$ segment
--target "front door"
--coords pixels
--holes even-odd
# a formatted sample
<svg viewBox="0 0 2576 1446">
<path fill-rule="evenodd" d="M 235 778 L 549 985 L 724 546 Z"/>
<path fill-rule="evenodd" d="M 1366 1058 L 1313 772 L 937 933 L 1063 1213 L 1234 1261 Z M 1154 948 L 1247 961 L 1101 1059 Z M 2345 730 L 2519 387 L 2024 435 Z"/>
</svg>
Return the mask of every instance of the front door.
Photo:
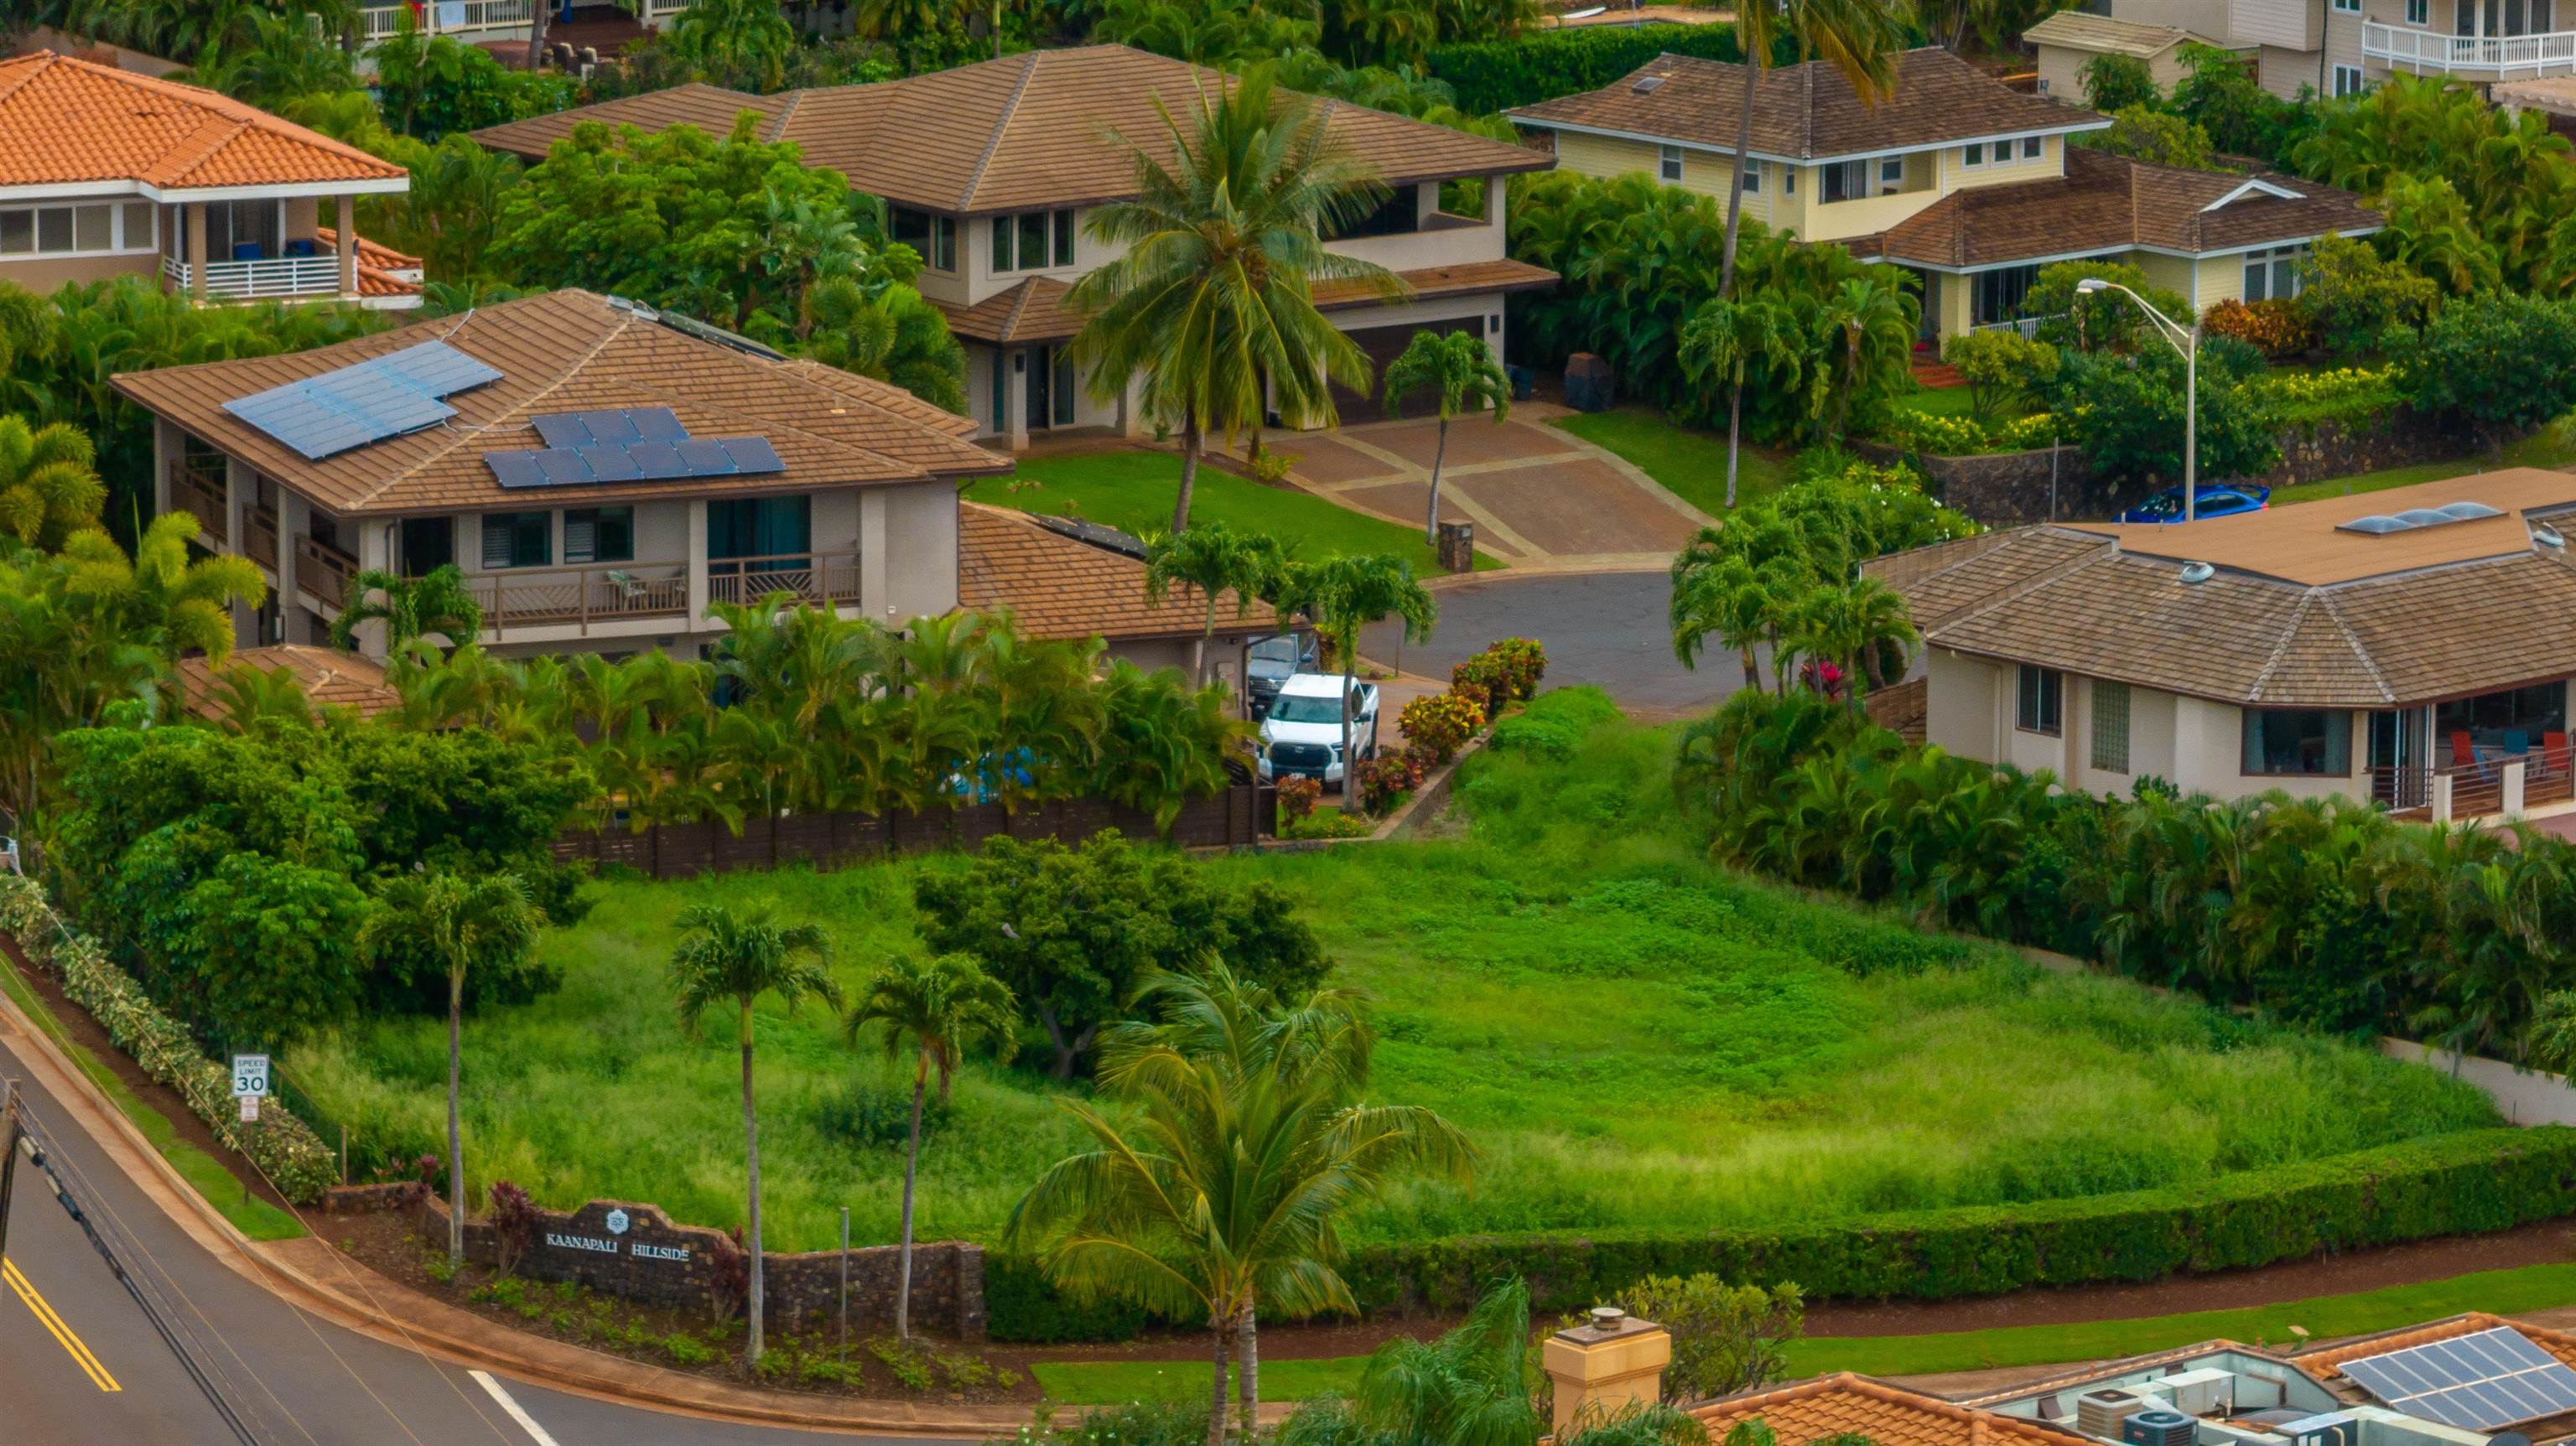
<svg viewBox="0 0 2576 1446">
<path fill-rule="evenodd" d="M 435 569 L 454 562 L 455 519 L 447 516 L 404 518 L 399 531 L 400 557 L 398 561 L 399 571 L 407 577 L 423 577 Z"/>
<path fill-rule="evenodd" d="M 1025 423 L 1028 430 L 1034 432 L 1048 429 L 1053 423 L 1054 369 L 1052 362 L 1052 347 L 1028 347 L 1024 354 L 1026 385 Z"/>
<path fill-rule="evenodd" d="M 2420 708 L 2374 711 L 2369 718 L 2368 760 L 2373 801 L 2396 811 L 2424 807 L 2429 803 L 2428 734 L 2426 710 Z"/>
<path fill-rule="evenodd" d="M 709 574 L 716 598 L 727 601 L 752 602 L 771 590 L 801 591 L 810 576 L 810 496 L 792 496 L 707 502 Z"/>
</svg>

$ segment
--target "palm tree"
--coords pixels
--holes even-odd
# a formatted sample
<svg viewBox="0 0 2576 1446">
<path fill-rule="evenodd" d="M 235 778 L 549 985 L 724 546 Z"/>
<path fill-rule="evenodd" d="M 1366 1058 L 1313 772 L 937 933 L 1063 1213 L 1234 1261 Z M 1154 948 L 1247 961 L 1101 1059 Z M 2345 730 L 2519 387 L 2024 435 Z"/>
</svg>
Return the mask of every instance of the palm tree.
<svg viewBox="0 0 2576 1446">
<path fill-rule="evenodd" d="M 1816 313 L 1827 376 L 1821 379 L 1831 396 L 1831 422 L 1818 439 L 1840 438 L 1853 394 L 1871 378 L 1886 375 L 1909 356 L 1919 325 L 1919 308 L 1899 286 L 1866 279 L 1846 279 L 1821 301 Z"/>
<path fill-rule="evenodd" d="M 483 630 L 483 610 L 457 564 L 442 564 L 421 578 L 406 578 L 385 569 L 366 569 L 352 579 L 353 596 L 334 620 L 330 635 L 334 647 L 352 649 L 357 627 L 379 620 L 385 625 L 385 643 L 388 653 L 414 640 L 442 636 L 452 649 L 473 642 Z"/>
<path fill-rule="evenodd" d="M 1094 209 L 1087 226 L 1092 238 L 1123 253 L 1075 283 L 1069 300 L 1087 319 L 1067 352 L 1101 402 L 1120 399 L 1137 378 L 1147 413 L 1178 422 L 1183 473 L 1170 531 L 1186 532 L 1197 470 L 1208 432 L 1230 438 L 1274 410 L 1291 425 L 1328 425 L 1336 418 L 1330 383 L 1365 391 L 1371 367 L 1359 346 L 1318 311 L 1312 288 L 1331 282 L 1393 299 L 1404 294 L 1404 283 L 1384 267 L 1323 249 L 1323 233 L 1367 214 L 1386 193 L 1369 166 L 1328 129 L 1326 108 L 1277 93 L 1265 64 L 1200 96 L 1187 129 L 1158 101 L 1167 136 L 1155 147 L 1122 136 L 1134 159 L 1137 197 Z"/>
<path fill-rule="evenodd" d="M 1351 696 L 1355 680 L 1359 634 L 1365 626 L 1394 616 L 1402 622 L 1407 640 L 1426 641 L 1436 623 L 1437 606 L 1403 559 L 1389 555 L 1366 556 L 1344 555 L 1316 563 L 1293 563 L 1283 578 L 1277 603 L 1283 616 L 1302 611 L 1336 647 L 1343 674 L 1340 715 L 1345 796 L 1355 796 L 1353 785 L 1358 762 L 1352 751 Z"/>
<path fill-rule="evenodd" d="M 1901 595 L 1874 576 L 1862 575 L 1838 586 L 1819 588 L 1797 604 L 1791 628 L 1793 645 L 1799 653 L 1840 662 L 1852 676 L 1874 689 L 1885 684 L 1880 663 L 1881 648 L 1892 643 L 1910 650 L 1921 636 L 1911 621 Z M 1856 685 L 1852 691 L 1856 700 L 1863 689 Z"/>
<path fill-rule="evenodd" d="M 945 1103 L 963 1051 L 983 1039 L 991 1039 L 1004 1060 L 1016 1051 L 1016 1017 L 1013 993 L 966 956 L 951 954 L 925 960 L 915 956 L 898 957 L 873 980 L 845 1021 L 853 1042 L 869 1030 L 880 1032 L 889 1061 L 898 1058 L 907 1037 L 914 1045 L 914 1075 L 901 1211 L 901 1247 L 896 1312 L 897 1337 L 909 1339 L 908 1315 L 912 1260 L 915 1184 L 925 1087 L 935 1068 L 940 1099 Z"/>
<path fill-rule="evenodd" d="M 1169 1022 L 1116 1030 L 1104 1046 L 1099 1080 L 1128 1108 L 1115 1118 L 1086 1101 L 1060 1099 L 1096 1147 L 1051 1166 L 1014 1208 L 1005 1236 L 1018 1247 L 1042 1246 L 1041 1265 L 1058 1285 L 1079 1297 L 1117 1296 L 1177 1318 L 1205 1313 L 1215 1367 L 1208 1441 L 1216 1446 L 1225 1436 L 1228 1335 L 1240 1365 L 1240 1402 L 1248 1438 L 1258 1397 L 1257 1322 L 1262 1308 L 1295 1317 L 1323 1309 L 1356 1309 L 1347 1285 L 1334 1269 L 1341 1211 L 1375 1196 L 1397 1170 L 1422 1167 L 1463 1181 L 1472 1170 L 1474 1149 L 1455 1127 L 1428 1109 L 1352 1103 L 1366 1079 L 1369 1036 L 1349 995 L 1324 996 L 1292 1009 L 1213 964 L 1202 978 L 1174 977 L 1155 985 Z"/>
<path fill-rule="evenodd" d="M 72 530 L 97 526 L 107 489 L 95 470 L 95 450 L 89 434 L 62 421 L 35 427 L 19 416 L 0 416 L 0 526 L 21 543 L 49 551 L 59 549 Z"/>
<path fill-rule="evenodd" d="M 1400 1336 L 1377 1349 L 1367 1361 L 1355 1391 L 1353 1409 L 1360 1422 L 1407 1442 L 1438 1443 L 1442 1446 L 1532 1446 L 1547 1430 L 1537 1410 L 1530 1363 L 1529 1291 L 1524 1280 L 1514 1277 L 1499 1282 L 1478 1300 L 1462 1323 L 1433 1342 Z"/>
<path fill-rule="evenodd" d="M 1897 8 L 1883 0 L 1782 0 L 1777 4 L 1749 4 L 1736 7 L 1735 33 L 1743 59 L 1744 79 L 1727 208 L 1718 296 L 1730 295 L 1735 273 L 1746 167 L 1760 83 L 1771 67 L 1779 41 L 1792 40 L 1800 55 L 1833 64 L 1868 107 L 1893 94 L 1896 56 L 1905 48 L 1904 24 Z"/>
<path fill-rule="evenodd" d="M 1780 383 L 1785 390 L 1796 391 L 1802 379 L 1806 353 L 1797 340 L 1794 316 L 1771 297 L 1763 296 L 1740 302 L 1721 296 L 1705 302 L 1684 326 L 1676 353 L 1687 378 L 1695 385 L 1706 375 L 1725 382 L 1729 390 L 1728 450 L 1725 499 L 1727 508 L 1733 511 L 1737 500 L 1742 400 L 1749 372 L 1757 366 L 1786 374 Z"/>
<path fill-rule="evenodd" d="M 1252 601 L 1272 586 L 1286 560 L 1286 547 L 1267 534 L 1238 532 L 1223 522 L 1212 522 L 1199 528 L 1147 538 L 1145 597 L 1149 603 L 1160 604 L 1175 583 L 1199 588 L 1206 603 L 1203 631 L 1194 648 L 1191 677 L 1202 684 L 1207 677 L 1206 659 L 1214 630 L 1219 599 L 1227 590 L 1236 593 L 1238 618 L 1249 612 Z"/>
<path fill-rule="evenodd" d="M 361 949 L 373 958 L 397 951 L 431 957 L 444 968 L 449 983 L 447 1118 L 450 1267 L 462 1267 L 465 1175 L 459 1116 L 461 1069 L 461 1016 L 464 984 L 469 973 L 515 963 L 533 944 L 544 921 L 521 879 L 510 871 L 476 876 L 440 872 L 404 875 L 389 881 L 378 893 L 379 908 L 368 917 L 360 936 Z"/>
<path fill-rule="evenodd" d="M 707 79 L 727 85 L 746 83 L 763 94 L 775 90 L 783 83 L 785 67 L 797 44 L 795 32 L 776 0 L 694 0 L 666 30 L 662 44 L 675 56 L 692 65 Z"/>
<path fill-rule="evenodd" d="M 1391 417 L 1397 413 L 1403 397 L 1426 386 L 1435 390 L 1439 399 L 1437 440 L 1430 475 L 1425 544 L 1437 546 L 1440 486 L 1448 425 L 1455 414 L 1489 408 L 1497 425 L 1508 416 L 1511 387 L 1489 344 L 1474 333 L 1420 330 L 1411 337 L 1404 352 L 1389 364 L 1383 379 L 1386 410 Z"/>
<path fill-rule="evenodd" d="M 671 969 L 682 1027 L 695 1034 L 708 1008 L 729 1000 L 736 1008 L 747 1169 L 748 1334 L 746 1360 L 756 1366 L 763 1352 L 765 1298 L 760 1185 L 753 1065 L 755 1043 L 753 1006 L 758 996 L 774 993 L 791 1016 L 807 998 L 817 998 L 836 1010 L 842 1005 L 839 987 L 826 968 L 829 940 L 818 925 L 779 923 L 768 905 L 758 906 L 739 914 L 724 904 L 698 903 L 683 909 L 677 921 L 684 932 L 671 957 Z"/>
<path fill-rule="evenodd" d="M 1747 687 L 1757 691 L 1762 687 L 1757 647 L 1781 624 L 1782 600 L 1759 569 L 1743 557 L 1728 557 L 1709 567 L 1694 570 L 1676 580 L 1669 605 L 1675 657 L 1687 668 L 1694 668 L 1703 643 L 1709 640 L 1736 651 Z"/>
<path fill-rule="evenodd" d="M 255 732 L 264 720 L 274 719 L 309 725 L 315 721 L 316 711 L 301 682 L 289 667 L 263 669 L 238 661 L 213 674 L 207 700 L 221 710 L 217 720 L 232 732 L 244 734 Z"/>
</svg>

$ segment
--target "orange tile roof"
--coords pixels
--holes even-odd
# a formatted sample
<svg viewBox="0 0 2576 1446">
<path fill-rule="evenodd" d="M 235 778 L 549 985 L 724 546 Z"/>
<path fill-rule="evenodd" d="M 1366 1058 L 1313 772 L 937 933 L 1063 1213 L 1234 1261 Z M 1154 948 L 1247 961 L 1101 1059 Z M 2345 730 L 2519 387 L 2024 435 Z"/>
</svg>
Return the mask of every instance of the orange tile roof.
<svg viewBox="0 0 2576 1446">
<path fill-rule="evenodd" d="M 1099 636 L 1109 640 L 1199 636 L 1206 623 L 1206 596 L 1193 586 L 1176 585 L 1158 605 L 1144 600 L 1145 565 L 1141 561 L 1056 533 L 1018 512 L 962 501 L 959 514 L 959 606 L 973 611 L 1008 608 L 1031 637 L 1076 639 Z M 1236 593 L 1221 595 L 1217 611 L 1218 627 L 1267 626 L 1270 614 L 1256 601 L 1243 613 Z"/>
<path fill-rule="evenodd" d="M 2032 1420 L 1971 1408 L 1858 1375 L 1842 1373 L 1784 1387 L 1725 1398 L 1692 1409 L 1707 1428 L 1710 1441 L 1721 1441 L 1735 1424 L 1758 1419 L 1771 1429 L 1781 1446 L 1800 1446 L 1842 1433 L 1864 1434 L 1877 1446 L 2099 1446 L 2085 1437 Z"/>
<path fill-rule="evenodd" d="M 209 719 L 224 717 L 225 707 L 214 691 L 223 676 L 237 668 L 291 673 L 314 705 L 351 707 L 360 717 L 371 717 L 401 706 L 401 695 L 387 680 L 383 664 L 362 655 L 318 646 L 287 644 L 234 650 L 220 667 L 201 655 L 182 659 L 177 666 L 183 699 L 191 712 Z"/>
<path fill-rule="evenodd" d="M 0 61 L 0 188 L 26 188 L 112 181 L 137 181 L 147 194 L 162 198 L 210 188 L 374 182 L 365 189 L 400 192 L 408 182 L 404 169 L 331 138 L 201 88 L 42 52 Z"/>
<path fill-rule="evenodd" d="M 2483 1312 L 2470 1312 L 2432 1323 L 2379 1334 L 2306 1351 L 2291 1357 L 2292 1362 L 2319 1379 L 2339 1378 L 2344 1363 L 2500 1327 L 2516 1330 L 2558 1361 L 2576 1368 L 2576 1335 Z"/>
<path fill-rule="evenodd" d="M 421 258 L 401 253 L 361 234 L 356 240 L 356 254 L 360 265 L 386 271 L 422 270 L 424 263 Z M 318 225 L 313 233 L 317 249 L 326 252 L 335 252 L 338 244 L 336 228 Z"/>
</svg>

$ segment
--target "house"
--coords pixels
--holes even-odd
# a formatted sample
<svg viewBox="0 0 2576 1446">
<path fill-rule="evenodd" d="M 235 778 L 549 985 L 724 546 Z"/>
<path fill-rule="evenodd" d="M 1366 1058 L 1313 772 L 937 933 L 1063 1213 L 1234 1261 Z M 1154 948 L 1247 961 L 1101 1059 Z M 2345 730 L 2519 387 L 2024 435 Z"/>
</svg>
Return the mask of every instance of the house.
<svg viewBox="0 0 2576 1446">
<path fill-rule="evenodd" d="M 400 708 L 401 696 L 388 680 L 383 661 L 358 653 L 304 643 L 235 648 L 220 666 L 213 664 L 202 654 L 181 658 L 176 667 L 181 696 L 190 713 L 212 720 L 224 716 L 226 706 L 218 690 L 225 675 L 239 668 L 272 674 L 282 671 L 293 678 L 311 704 L 323 708 L 345 708 L 364 719 Z"/>
<path fill-rule="evenodd" d="M 1132 387 L 1112 401 L 1098 400 L 1063 355 L 1082 322 L 1067 301 L 1072 283 L 1114 257 L 1086 228 L 1092 211 L 1134 194 L 1134 161 L 1122 136 L 1165 156 L 1172 145 L 1163 110 L 1185 117 L 1200 93 L 1224 82 L 1220 73 L 1118 45 L 1028 52 L 901 80 L 754 96 L 698 84 L 519 121 L 474 133 L 484 145 L 534 160 L 591 119 L 651 131 L 685 123 L 721 135 L 750 110 L 763 140 L 797 142 L 807 163 L 843 172 L 854 190 L 885 199 L 892 233 L 925 258 L 919 290 L 943 311 L 968 353 L 968 386 L 978 432 L 1023 448 L 1031 436 L 1068 428 L 1104 428 L 1133 437 L 1147 426 Z M 1348 287 L 1322 289 L 1317 301 L 1382 369 L 1418 329 L 1471 330 L 1502 352 L 1505 293 L 1553 284 L 1554 274 L 1506 257 L 1504 177 L 1551 165 L 1541 152 L 1333 100 L 1320 100 L 1332 129 L 1393 191 L 1385 203 L 1328 241 L 1330 250 L 1380 263 L 1403 276 L 1411 295 L 1398 305 Z M 1443 210 L 1444 185 L 1474 193 L 1473 215 Z M 1374 397 L 1338 396 L 1343 413 L 1375 413 Z"/>
<path fill-rule="evenodd" d="M 2550 0 L 2276 0 L 2086 0 L 2085 11 L 2123 21 L 2186 29 L 2231 49 L 2253 52 L 2263 88 L 2287 99 L 2306 89 L 2320 95 L 2341 96 L 2363 91 L 2393 73 L 2436 75 L 2474 86 L 2576 73 L 2576 30 L 2559 26 Z"/>
<path fill-rule="evenodd" d="M 2147 777 L 2228 800 L 2277 790 L 2299 796 L 2343 795 L 2437 818 L 2558 812 L 2572 806 L 2567 680 L 2576 676 L 2576 642 L 2559 623 L 2576 608 L 2576 569 L 2560 527 L 2576 522 L 2576 475 L 2512 469 L 2181 524 L 2072 523 L 2027 527 L 1938 544 L 1867 564 L 1905 598 L 1926 645 L 1925 737 L 1957 756 L 2053 773 L 2068 788 L 2125 795 Z"/>
<path fill-rule="evenodd" d="M 961 607 L 1012 610 L 1036 637 L 1105 636 L 1113 652 L 1153 666 L 1186 659 L 1205 622 L 1205 597 L 1184 586 L 1154 606 L 1143 603 L 1143 566 L 1000 510 L 960 503 L 960 485 L 1011 465 L 967 438 L 974 426 L 891 385 L 776 353 L 741 338 L 624 300 L 569 289 L 480 308 L 457 319 L 362 337 L 306 352 L 118 375 L 114 387 L 155 418 L 156 509 L 193 514 L 208 547 L 252 558 L 272 586 L 267 603 L 236 618 L 242 646 L 285 645 L 278 660 L 297 667 L 373 570 L 414 578 L 452 562 L 485 612 L 482 645 L 496 654 L 701 652 L 725 632 L 709 606 L 777 594 L 894 626 Z M 1235 648 L 1264 624 L 1237 623 L 1232 597 L 1220 600 L 1221 638 Z M 381 627 L 360 629 L 360 652 L 385 656 Z"/>
<path fill-rule="evenodd" d="M 2217 42 L 2169 24 L 2150 24 L 2091 14 L 2079 9 L 2057 11 L 2024 31 L 2022 40 L 2035 51 L 2037 94 L 2082 105 L 2088 99 L 2082 71 L 2095 57 L 2108 56 L 2132 59 L 2145 65 L 2157 89 L 2166 94 L 2189 73 L 2180 56 L 2185 45 L 2213 45 Z"/>
<path fill-rule="evenodd" d="M 385 310 L 418 306 L 418 262 L 403 258 L 415 279 L 406 281 L 368 260 L 392 255 L 365 247 L 352 228 L 355 197 L 404 193 L 410 184 L 402 167 L 207 90 L 45 51 L 0 61 L 0 279 L 37 292 L 129 274 L 161 277 L 166 290 L 204 302 L 256 300 L 346 300 Z"/>
<path fill-rule="evenodd" d="M 555 11 L 548 38 L 596 32 L 627 38 L 640 31 L 664 29 L 688 8 L 689 0 L 634 0 L 617 4 L 553 4 L 551 0 L 360 0 L 356 7 L 361 44 L 370 46 L 397 33 L 406 20 L 419 31 L 501 51 L 510 50 L 504 43 L 517 40 L 520 55 L 532 30 L 536 4 L 548 3 Z"/>
<path fill-rule="evenodd" d="M 1892 96 L 1866 105 L 1834 66 L 1820 61 L 1773 69 L 1758 82 L 1745 174 L 1745 214 L 1810 241 L 1829 242 L 1912 271 L 1921 287 L 1924 343 L 1977 328 L 2035 325 L 2021 304 L 2043 264 L 2095 258 L 2131 263 L 2202 311 L 2221 301 L 2293 294 L 2299 283 L 2295 263 L 2323 234 L 2375 231 L 2381 220 L 2347 193 L 2287 176 L 2193 171 L 2142 163 L 2068 142 L 2112 123 L 2088 111 L 2017 92 L 1936 47 L 1901 54 Z M 1731 186 L 1745 78 L 1739 65 L 1665 54 L 1605 88 L 1509 111 L 1514 123 L 1552 138 L 1560 167 L 1601 177 L 1636 172 L 1721 198 Z"/>
</svg>

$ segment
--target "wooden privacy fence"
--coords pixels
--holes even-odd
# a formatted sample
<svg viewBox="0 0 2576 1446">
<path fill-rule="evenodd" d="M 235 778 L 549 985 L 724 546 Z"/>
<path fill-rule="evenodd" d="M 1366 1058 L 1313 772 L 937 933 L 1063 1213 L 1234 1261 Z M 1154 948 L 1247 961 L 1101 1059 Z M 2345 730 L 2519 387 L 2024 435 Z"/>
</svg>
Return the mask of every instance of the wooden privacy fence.
<svg viewBox="0 0 2576 1446">
<path fill-rule="evenodd" d="M 1162 837 L 1149 813 L 1096 800 L 1062 800 L 1027 804 L 1013 814 L 995 802 L 915 814 L 901 812 L 804 814 L 746 820 L 739 835 L 717 821 L 567 832 L 553 841 L 556 859 L 622 865 L 657 879 L 685 878 L 711 872 L 805 862 L 828 869 L 902 853 L 975 848 L 993 835 L 1074 842 L 1108 828 L 1139 840 Z M 1169 841 L 1185 847 L 1244 847 L 1276 832 L 1276 790 L 1268 785 L 1238 784 L 1186 802 L 1168 834 Z"/>
</svg>

